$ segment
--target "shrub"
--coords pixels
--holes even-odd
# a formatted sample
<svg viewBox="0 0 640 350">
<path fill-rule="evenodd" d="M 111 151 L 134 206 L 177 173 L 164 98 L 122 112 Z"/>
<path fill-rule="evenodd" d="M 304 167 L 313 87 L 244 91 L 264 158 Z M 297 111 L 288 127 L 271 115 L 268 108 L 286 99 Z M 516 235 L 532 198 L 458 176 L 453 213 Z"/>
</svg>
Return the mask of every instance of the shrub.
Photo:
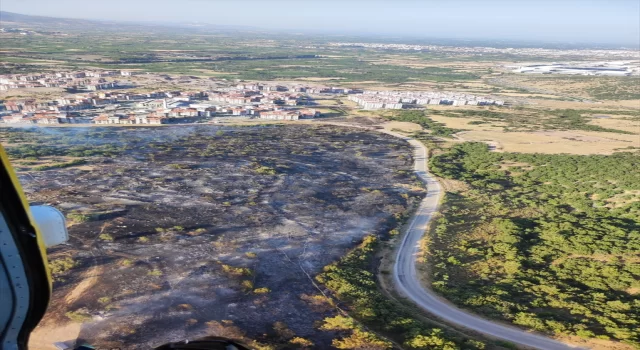
<svg viewBox="0 0 640 350">
<path fill-rule="evenodd" d="M 440 329 L 436 329 L 431 331 L 429 335 L 418 334 L 404 342 L 404 345 L 410 348 L 417 349 L 441 348 L 448 349 L 455 349 L 457 345 L 453 342 L 444 340 L 442 331 Z M 479 343 L 483 345 L 485 344 Z"/>
<path fill-rule="evenodd" d="M 76 262 L 70 257 L 61 258 L 49 261 L 49 266 L 51 273 L 54 277 L 63 274 L 72 268 L 76 266 Z"/>
<path fill-rule="evenodd" d="M 189 304 L 184 303 L 182 304 L 177 305 L 176 309 L 179 311 L 188 311 L 193 310 L 193 306 Z"/>
<path fill-rule="evenodd" d="M 244 290 L 248 291 L 252 290 L 254 286 L 252 281 L 248 280 L 244 280 L 241 282 L 241 286 L 242 286 Z"/>
<path fill-rule="evenodd" d="M 199 228 L 197 229 L 186 233 L 189 235 L 192 236 L 198 236 L 206 232 L 207 230 L 203 228 Z"/>
<path fill-rule="evenodd" d="M 388 349 L 392 348 L 392 344 L 389 342 L 379 338 L 376 334 L 359 329 L 355 329 L 351 335 L 342 339 L 335 339 L 331 342 L 333 346 L 339 349 Z M 450 347 L 447 349 L 456 349 Z"/>
<path fill-rule="evenodd" d="M 322 313 L 334 309 L 335 306 L 333 300 L 321 294 L 314 295 L 302 294 L 300 297 L 303 301 L 307 302 L 311 309 L 316 312 Z"/>
<path fill-rule="evenodd" d="M 250 276 L 254 273 L 249 268 L 243 267 L 236 267 L 219 262 L 218 262 L 224 272 L 231 276 L 237 277 L 240 276 Z"/>
<path fill-rule="evenodd" d="M 90 221 L 92 219 L 91 216 L 85 214 L 79 213 L 68 213 L 66 217 L 68 220 L 77 223 L 81 223 Z"/>
<path fill-rule="evenodd" d="M 82 159 L 79 159 L 64 163 L 58 163 L 50 165 L 43 165 L 34 167 L 33 170 L 38 171 L 43 171 L 53 169 L 63 168 L 84 164 L 86 160 Z"/>
<path fill-rule="evenodd" d="M 296 347 L 301 348 L 309 348 L 314 346 L 313 342 L 304 338 L 298 337 L 294 337 L 288 342 L 291 344 Z"/>
<path fill-rule="evenodd" d="M 164 273 L 160 270 L 158 269 L 154 269 L 146 273 L 150 276 L 162 276 L 163 274 Z"/>
<path fill-rule="evenodd" d="M 277 173 L 275 169 L 267 166 L 260 166 L 254 170 L 259 174 L 264 175 L 276 175 L 276 173 Z"/>
<path fill-rule="evenodd" d="M 319 329 L 329 331 L 336 330 L 348 330 L 355 329 L 356 325 L 354 320 L 350 317 L 339 315 L 329 318 L 325 318 L 323 324 Z"/>
<path fill-rule="evenodd" d="M 289 339 L 295 336 L 295 333 L 291 330 L 289 329 L 287 324 L 283 322 L 279 321 L 278 321 L 273 324 L 273 328 L 277 335 L 282 339 Z"/>
<path fill-rule="evenodd" d="M 114 241 L 114 237 L 109 234 L 105 233 L 99 235 L 99 238 L 104 241 Z"/>
<path fill-rule="evenodd" d="M 173 169 L 189 169 L 190 167 L 189 165 L 183 164 L 169 164 L 168 166 Z"/>
<path fill-rule="evenodd" d="M 65 313 L 65 316 L 72 321 L 80 323 L 84 323 L 91 320 L 91 316 L 86 309 L 82 308 L 75 311 L 70 311 Z"/>
</svg>

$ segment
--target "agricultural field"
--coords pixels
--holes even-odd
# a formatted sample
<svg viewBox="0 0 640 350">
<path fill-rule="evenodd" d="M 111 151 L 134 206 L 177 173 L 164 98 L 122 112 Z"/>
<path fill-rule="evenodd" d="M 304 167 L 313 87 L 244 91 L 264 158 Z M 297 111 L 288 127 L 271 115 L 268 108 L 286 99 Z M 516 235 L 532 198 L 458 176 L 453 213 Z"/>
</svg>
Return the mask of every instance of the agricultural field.
<svg viewBox="0 0 640 350">
<path fill-rule="evenodd" d="M 140 28 L 144 32 L 149 32 L 158 37 L 132 33 L 118 37 L 98 31 L 90 31 L 79 34 L 71 32 L 66 36 L 37 36 L 25 38 L 19 35 L 3 34 L 4 47 L 0 54 L 0 75 L 18 71 L 23 73 L 62 68 L 69 69 L 88 68 L 140 70 L 147 72 L 190 75 L 228 79 L 263 80 L 290 80 L 295 79 L 344 83 L 362 82 L 385 83 L 401 83 L 411 81 L 423 81 L 442 82 L 476 80 L 480 77 L 472 70 L 428 64 L 433 57 L 429 55 L 419 55 L 415 58 L 424 64 L 415 66 L 402 64 L 393 60 L 387 64 L 377 59 L 384 54 L 369 50 L 365 51 L 328 47 L 322 44 L 312 49 L 321 38 L 292 38 L 280 35 L 276 41 L 273 35 L 261 34 L 224 33 L 210 34 L 184 32 L 178 35 L 164 28 Z"/>
</svg>

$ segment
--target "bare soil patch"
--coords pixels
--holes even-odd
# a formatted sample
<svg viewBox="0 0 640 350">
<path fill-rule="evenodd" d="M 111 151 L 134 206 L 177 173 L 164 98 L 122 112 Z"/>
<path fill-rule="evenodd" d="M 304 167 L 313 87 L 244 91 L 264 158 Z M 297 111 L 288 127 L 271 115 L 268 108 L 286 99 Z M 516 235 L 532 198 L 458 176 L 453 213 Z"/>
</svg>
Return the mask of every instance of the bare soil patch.
<svg viewBox="0 0 640 350">
<path fill-rule="evenodd" d="M 419 125 L 415 123 L 407 122 L 395 121 L 391 121 L 383 124 L 384 128 L 388 130 L 394 130 L 394 129 L 406 132 L 412 132 L 421 131 L 422 127 Z"/>
<path fill-rule="evenodd" d="M 492 142 L 496 148 L 508 152 L 538 153 L 557 154 L 561 153 L 578 154 L 611 154 L 617 151 L 623 151 L 629 147 L 640 147 L 640 137 L 633 135 L 619 134 L 604 132 L 574 131 L 550 131 L 528 132 L 512 132 L 490 131 L 473 130 L 459 134 L 465 141 Z"/>
<path fill-rule="evenodd" d="M 597 125 L 602 127 L 632 132 L 640 136 L 640 120 L 635 120 L 631 119 L 632 117 L 623 118 L 620 116 L 615 116 L 611 118 L 596 118 L 590 121 L 589 124 Z"/>
</svg>

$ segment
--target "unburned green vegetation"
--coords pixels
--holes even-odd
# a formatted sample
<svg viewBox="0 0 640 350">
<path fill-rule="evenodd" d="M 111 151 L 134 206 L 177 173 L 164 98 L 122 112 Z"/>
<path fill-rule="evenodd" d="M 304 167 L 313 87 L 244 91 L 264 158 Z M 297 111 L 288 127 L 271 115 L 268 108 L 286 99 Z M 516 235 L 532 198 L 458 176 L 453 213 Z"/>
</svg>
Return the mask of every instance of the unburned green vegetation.
<svg viewBox="0 0 640 350">
<path fill-rule="evenodd" d="M 0 132 L 0 138 L 6 146 L 6 151 L 11 158 L 33 160 L 45 157 L 57 156 L 78 157 L 94 157 L 98 156 L 111 157 L 119 155 L 132 148 L 130 143 L 106 141 L 118 134 L 116 130 L 89 128 L 71 128 L 73 130 L 48 128 L 2 128 Z M 69 166 L 80 164 L 80 160 L 75 160 Z M 140 142 L 140 139 L 132 139 L 131 142 Z M 41 142 L 44 140 L 56 142 Z M 56 168 L 67 166 L 63 165 Z"/>
<path fill-rule="evenodd" d="M 234 74 L 228 76 L 222 75 L 222 77 L 256 80 L 292 79 L 309 77 L 318 78 L 331 78 L 342 81 L 376 81 L 388 83 L 400 83 L 412 81 L 460 81 L 478 79 L 478 76 L 464 72 L 460 72 L 447 68 L 436 67 L 414 68 L 405 66 L 376 64 L 353 57 L 336 58 L 330 57 L 318 57 L 312 59 L 294 60 L 264 60 L 216 62 L 210 69 L 215 68 L 216 71 L 229 72 Z"/>
<path fill-rule="evenodd" d="M 70 270 L 78 264 L 71 257 L 67 256 L 51 260 L 47 263 L 50 270 L 52 276 L 54 280 L 61 280 L 63 275 L 67 273 Z"/>
<path fill-rule="evenodd" d="M 596 85 L 586 89 L 587 92 L 593 97 L 600 100 L 640 100 L 640 79 L 636 76 L 632 76 L 630 77 L 619 77 L 615 78 L 607 77 L 598 77 Z"/>
<path fill-rule="evenodd" d="M 85 164 L 87 162 L 83 159 L 77 159 L 67 162 L 58 163 L 47 165 L 40 165 L 33 168 L 33 170 L 39 171 L 43 171 L 53 169 L 57 169 L 69 167 L 79 165 Z"/>
<path fill-rule="evenodd" d="M 637 171 L 640 167 L 638 153 L 620 153 L 608 156 L 547 155 L 488 152 L 486 144 L 467 143 L 458 145 L 431 160 L 431 171 L 444 178 L 462 181 L 470 188 L 446 193 L 442 211 L 430 238 L 431 276 L 433 288 L 457 304 L 490 317 L 509 321 L 526 328 L 558 335 L 576 335 L 582 337 L 616 340 L 639 346 L 640 342 L 638 326 L 640 319 L 640 178 Z"/>
<path fill-rule="evenodd" d="M 260 33 L 202 33 L 186 35 L 164 30 L 139 27 L 132 32 L 117 37 L 104 31 L 85 31 L 81 34 L 71 33 L 67 36 L 46 37 L 30 36 L 4 37 L 3 42 L 6 47 L 17 48 L 0 54 L 0 72 L 12 73 L 48 70 L 57 65 L 75 69 L 91 68 L 141 70 L 148 72 L 200 76 L 212 76 L 225 79 L 268 80 L 285 80 L 313 78 L 343 82 L 370 81 L 389 83 L 400 83 L 426 81 L 443 82 L 477 80 L 479 76 L 468 71 L 426 64 L 410 66 L 393 62 L 381 63 L 378 58 L 386 54 L 370 50 L 365 51 L 333 47 L 329 49 L 308 47 L 310 38 L 285 38 L 281 33 L 276 36 Z M 421 63 L 428 63 L 432 57 L 428 54 L 413 54 Z"/>
<path fill-rule="evenodd" d="M 484 349 L 485 344 L 476 340 L 462 337 L 439 328 L 419 321 L 380 292 L 376 283 L 376 278 L 372 267 L 375 262 L 375 254 L 380 240 L 373 236 L 367 236 L 359 246 L 337 262 L 324 268 L 324 272 L 317 276 L 317 280 L 327 286 L 338 299 L 348 304 L 350 314 L 364 324 L 387 335 L 410 349 Z M 343 349 L 351 349 L 372 347 L 378 349 L 391 348 L 391 344 L 368 333 L 361 325 L 347 317 L 339 316 L 331 319 L 326 319 L 324 327 L 351 332 L 346 333 L 342 339 L 334 340 L 333 346 Z"/>
<path fill-rule="evenodd" d="M 65 312 L 65 316 L 70 320 L 74 322 L 81 323 L 87 322 L 91 320 L 91 316 L 86 309 L 87 308 L 84 308 L 73 311 Z"/>
</svg>

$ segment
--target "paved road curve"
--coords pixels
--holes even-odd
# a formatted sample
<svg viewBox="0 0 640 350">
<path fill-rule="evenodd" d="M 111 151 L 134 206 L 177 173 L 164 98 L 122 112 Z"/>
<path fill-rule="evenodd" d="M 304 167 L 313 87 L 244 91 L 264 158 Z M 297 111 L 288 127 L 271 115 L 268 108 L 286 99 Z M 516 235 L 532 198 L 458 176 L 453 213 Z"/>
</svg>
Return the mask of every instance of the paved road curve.
<svg viewBox="0 0 640 350">
<path fill-rule="evenodd" d="M 418 243 L 425 231 L 426 227 L 432 216 L 437 211 L 441 192 L 440 184 L 427 172 L 427 154 L 426 149 L 420 142 L 392 132 L 386 133 L 406 139 L 415 149 L 415 170 L 417 174 L 427 185 L 427 195 L 412 218 L 408 229 L 398 250 L 393 273 L 394 280 L 397 290 L 427 312 L 437 316 L 449 323 L 457 325 L 497 338 L 532 348 L 547 350 L 558 350 L 575 349 L 576 347 L 562 343 L 540 335 L 529 333 L 513 327 L 497 324 L 462 310 L 458 308 L 439 297 L 432 291 L 423 287 L 418 278 L 416 267 L 416 257 L 418 250 Z"/>
</svg>

